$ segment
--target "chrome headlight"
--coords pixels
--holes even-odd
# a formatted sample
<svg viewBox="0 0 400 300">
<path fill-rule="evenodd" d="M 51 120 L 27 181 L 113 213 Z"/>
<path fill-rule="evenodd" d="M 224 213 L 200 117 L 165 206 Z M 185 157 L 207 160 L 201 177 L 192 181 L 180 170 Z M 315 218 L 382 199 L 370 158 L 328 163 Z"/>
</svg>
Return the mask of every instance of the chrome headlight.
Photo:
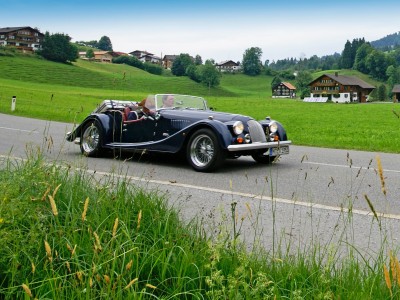
<svg viewBox="0 0 400 300">
<path fill-rule="evenodd" d="M 271 133 L 276 133 L 278 130 L 278 124 L 275 122 L 271 122 L 269 125 L 270 134 Z"/>
<path fill-rule="evenodd" d="M 240 121 L 236 121 L 233 125 L 233 131 L 236 135 L 240 135 L 243 131 L 244 130 L 244 126 L 242 122 Z"/>
</svg>

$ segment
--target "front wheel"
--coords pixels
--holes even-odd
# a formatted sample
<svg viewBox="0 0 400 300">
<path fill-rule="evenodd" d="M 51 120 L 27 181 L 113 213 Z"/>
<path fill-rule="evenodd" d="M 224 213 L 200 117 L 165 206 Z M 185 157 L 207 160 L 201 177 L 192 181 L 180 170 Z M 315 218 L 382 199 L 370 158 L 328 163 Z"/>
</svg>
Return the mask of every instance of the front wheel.
<svg viewBox="0 0 400 300">
<path fill-rule="evenodd" d="M 212 130 L 208 129 L 200 129 L 191 136 L 188 143 L 187 150 L 187 157 L 188 161 L 191 165 L 196 171 L 208 172 L 214 170 L 221 164 L 224 159 L 224 153 L 218 144 L 218 140 L 215 134 Z"/>
<path fill-rule="evenodd" d="M 82 132 L 80 147 L 82 153 L 86 156 L 92 157 L 94 156 L 98 156 L 101 154 L 102 150 L 101 146 L 102 134 L 102 130 L 100 125 L 95 121 L 93 121 L 86 124 Z"/>
<path fill-rule="evenodd" d="M 251 155 L 254 160 L 259 163 L 264 164 L 269 164 L 273 162 L 274 162 L 277 157 L 278 156 L 271 156 L 267 154 L 269 152 L 260 153 L 262 152 L 258 152 Z"/>
</svg>

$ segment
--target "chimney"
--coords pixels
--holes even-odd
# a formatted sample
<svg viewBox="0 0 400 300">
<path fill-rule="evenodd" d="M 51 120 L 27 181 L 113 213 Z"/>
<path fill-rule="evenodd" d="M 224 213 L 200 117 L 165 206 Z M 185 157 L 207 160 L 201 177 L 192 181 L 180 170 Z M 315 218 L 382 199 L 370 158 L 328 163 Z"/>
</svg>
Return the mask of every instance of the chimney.
<svg viewBox="0 0 400 300">
<path fill-rule="evenodd" d="M 335 72 L 335 77 L 338 77 L 338 72 Z"/>
</svg>

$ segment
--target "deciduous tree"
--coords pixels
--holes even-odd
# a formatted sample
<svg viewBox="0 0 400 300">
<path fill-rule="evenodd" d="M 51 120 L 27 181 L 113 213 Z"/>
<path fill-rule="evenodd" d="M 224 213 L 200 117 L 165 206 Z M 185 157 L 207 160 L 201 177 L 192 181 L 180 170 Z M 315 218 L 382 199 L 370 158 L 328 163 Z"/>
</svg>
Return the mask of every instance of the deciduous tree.
<svg viewBox="0 0 400 300">
<path fill-rule="evenodd" d="M 261 61 L 262 51 L 260 48 L 256 47 L 252 47 L 248 49 L 247 49 L 243 55 L 242 65 L 244 74 L 252 76 L 258 75 L 261 73 L 262 69 L 262 63 Z"/>
<path fill-rule="evenodd" d="M 70 43 L 71 38 L 67 35 L 59 33 L 53 34 L 46 32 L 42 45 L 42 50 L 40 51 L 40 55 L 49 60 L 63 63 L 75 61 L 78 57 L 78 50 L 76 46 Z"/>
<path fill-rule="evenodd" d="M 111 41 L 109 37 L 105 36 L 102 36 L 97 44 L 97 48 L 104 51 L 113 51 L 113 49 Z"/>
</svg>

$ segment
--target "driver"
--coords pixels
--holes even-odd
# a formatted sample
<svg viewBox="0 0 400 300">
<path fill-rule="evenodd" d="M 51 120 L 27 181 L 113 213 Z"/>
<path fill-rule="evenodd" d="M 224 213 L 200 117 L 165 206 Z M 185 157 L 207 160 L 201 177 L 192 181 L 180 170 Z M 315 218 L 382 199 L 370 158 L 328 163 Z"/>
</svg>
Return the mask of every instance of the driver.
<svg viewBox="0 0 400 300">
<path fill-rule="evenodd" d="M 172 95 L 163 95 L 162 97 L 162 101 L 163 103 L 162 108 L 169 108 L 174 106 L 174 96 Z"/>
</svg>

